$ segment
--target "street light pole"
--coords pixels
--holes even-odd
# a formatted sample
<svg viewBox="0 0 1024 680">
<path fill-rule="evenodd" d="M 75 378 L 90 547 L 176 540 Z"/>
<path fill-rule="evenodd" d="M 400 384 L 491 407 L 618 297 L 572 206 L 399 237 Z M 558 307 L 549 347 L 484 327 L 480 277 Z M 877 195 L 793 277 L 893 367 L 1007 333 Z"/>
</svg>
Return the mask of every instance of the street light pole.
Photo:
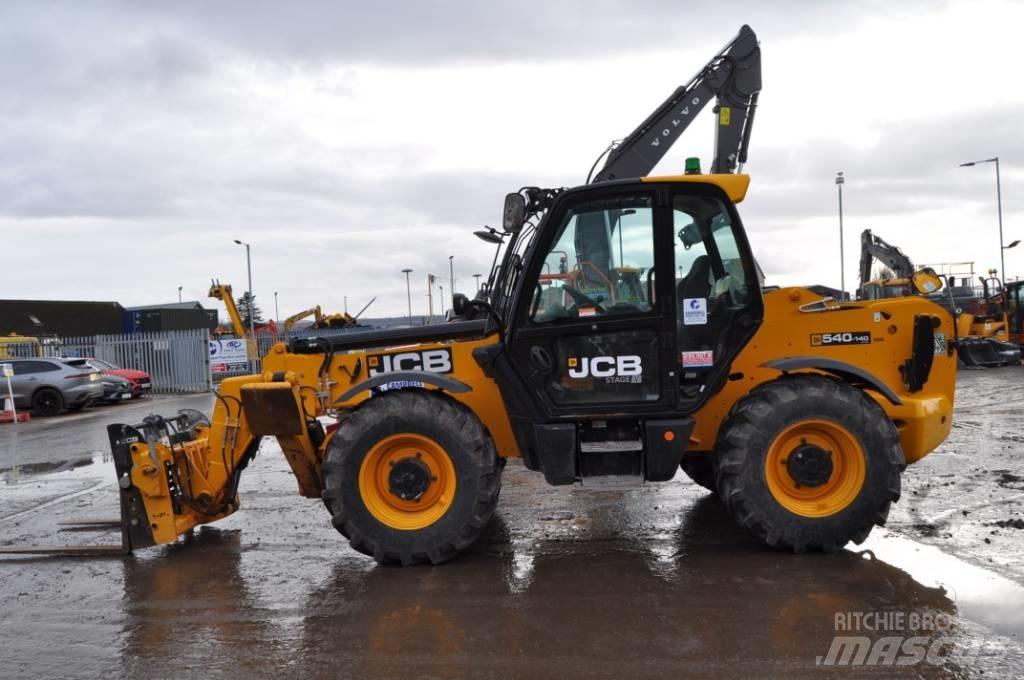
<svg viewBox="0 0 1024 680">
<path fill-rule="evenodd" d="M 237 239 L 233 242 L 246 247 L 246 267 L 249 271 L 249 331 L 254 343 L 256 340 L 256 314 L 254 313 L 256 308 L 256 299 L 253 295 L 253 263 L 252 252 L 250 249 L 250 245 L 243 241 Z"/>
<path fill-rule="evenodd" d="M 1005 250 L 1014 247 L 1015 243 L 1009 246 L 1006 246 L 1003 239 L 1003 226 L 1001 204 L 1001 187 L 999 157 L 997 156 L 992 158 L 960 164 L 960 167 L 970 167 L 980 163 L 994 162 L 996 170 L 997 199 L 1000 251 L 1000 280 L 1004 290 L 1005 288 L 1006 277 L 1005 270 Z"/>
<path fill-rule="evenodd" d="M 278 299 L 278 291 L 274 291 L 275 315 L 275 325 L 279 326 L 280 322 L 279 314 Z"/>
<path fill-rule="evenodd" d="M 842 297 L 845 297 L 845 268 L 844 247 L 843 224 L 843 213 L 842 188 L 845 181 L 843 172 L 838 172 L 835 181 L 838 191 L 839 225 L 840 267 Z"/>
<path fill-rule="evenodd" d="M 253 259 L 249 244 L 243 241 L 237 239 L 233 242 L 246 247 L 246 267 L 249 271 L 249 341 L 254 344 L 248 349 L 249 359 L 253 364 L 253 368 L 255 368 L 256 356 L 258 352 L 256 345 L 256 299 L 253 295 Z"/>
<path fill-rule="evenodd" d="M 412 318 L 411 301 L 411 292 L 410 275 L 413 270 L 408 268 L 402 270 L 403 273 L 405 273 L 407 282 L 407 293 L 408 313 L 409 325 L 412 326 L 413 322 Z"/>
<path fill-rule="evenodd" d="M 476 292 L 479 293 L 480 289 L 480 279 L 483 275 L 478 273 L 473 275 L 476 281 Z"/>
<path fill-rule="evenodd" d="M 178 288 L 178 292 L 179 304 L 182 303 L 182 294 L 183 286 L 179 286 Z"/>
<path fill-rule="evenodd" d="M 454 282 L 453 261 L 454 255 L 449 255 L 450 275 L 450 293 L 452 297 L 452 305 L 454 308 Z"/>
</svg>

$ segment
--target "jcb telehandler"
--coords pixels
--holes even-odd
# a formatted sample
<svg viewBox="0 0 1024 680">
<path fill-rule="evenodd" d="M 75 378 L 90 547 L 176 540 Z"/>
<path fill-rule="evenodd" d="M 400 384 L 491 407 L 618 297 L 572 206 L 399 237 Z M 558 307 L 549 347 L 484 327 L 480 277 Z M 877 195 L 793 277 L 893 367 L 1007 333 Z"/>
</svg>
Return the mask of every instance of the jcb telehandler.
<svg viewBox="0 0 1024 680">
<path fill-rule="evenodd" d="M 224 518 L 239 509 L 239 479 L 266 436 L 276 437 L 305 497 L 322 499 L 334 525 L 355 549 L 385 563 L 442 563 L 475 542 L 496 508 L 505 460 L 515 457 L 557 486 L 604 475 L 630 475 L 645 482 L 666 482 L 680 470 L 719 495 L 736 521 L 768 544 L 795 550 L 840 550 L 848 541 L 861 542 L 900 496 L 900 473 L 943 441 L 950 429 L 956 367 L 950 314 L 921 296 L 840 304 L 797 287 L 764 291 L 736 206 L 745 196 L 750 178 L 733 172 L 744 162 L 760 81 L 760 50 L 753 32 L 744 26 L 739 35 L 613 150 L 592 183 L 570 189 L 526 188 L 505 198 L 503 229 L 482 233 L 489 241 L 502 241 L 503 255 L 478 299 L 456 298 L 451 323 L 276 344 L 263 360 L 263 373 L 222 382 L 211 419 L 192 411 L 108 428 L 120 489 L 124 545 L 129 549 L 168 543 L 195 526 Z M 717 144 L 709 175 L 689 161 L 684 176 L 645 177 L 695 116 L 715 96 Z"/>
</svg>

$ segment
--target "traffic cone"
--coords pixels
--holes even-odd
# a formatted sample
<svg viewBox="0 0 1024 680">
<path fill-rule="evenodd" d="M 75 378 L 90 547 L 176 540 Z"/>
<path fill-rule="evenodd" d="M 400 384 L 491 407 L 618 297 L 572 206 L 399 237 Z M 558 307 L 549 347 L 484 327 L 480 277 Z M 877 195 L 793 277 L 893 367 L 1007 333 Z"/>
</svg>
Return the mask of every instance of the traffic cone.
<svg viewBox="0 0 1024 680">
<path fill-rule="evenodd" d="M 0 411 L 0 423 L 15 422 L 15 412 L 13 406 L 9 397 L 3 397 L 2 406 L 4 407 Z M 26 422 L 30 420 L 30 414 L 26 412 L 17 414 L 17 422 Z"/>
</svg>

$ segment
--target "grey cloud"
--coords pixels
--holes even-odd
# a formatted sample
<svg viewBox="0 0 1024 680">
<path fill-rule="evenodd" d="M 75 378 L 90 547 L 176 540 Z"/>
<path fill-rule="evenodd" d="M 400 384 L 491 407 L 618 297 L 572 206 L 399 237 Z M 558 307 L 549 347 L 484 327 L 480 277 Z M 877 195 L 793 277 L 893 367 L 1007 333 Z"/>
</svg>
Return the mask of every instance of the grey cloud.
<svg viewBox="0 0 1024 680">
<path fill-rule="evenodd" d="M 282 70 L 369 62 L 404 66 L 594 57 L 649 50 L 676 50 L 696 44 L 717 48 L 745 19 L 768 41 L 856 22 L 861 13 L 879 16 L 892 7 L 879 2 L 842 5 L 809 1 L 697 9 L 680 2 L 601 2 L 580 3 L 258 3 L 6 3 L 0 11 L 0 75 L 6 86 L 0 101 L 0 220 L 30 237 L 17 239 L 18 262 L 0 271 L 0 288 L 66 298 L 72 280 L 35 281 L 30 264 L 51 243 L 99 245 L 111 258 L 152 263 L 145 280 L 127 290 L 120 281 L 91 282 L 88 295 L 139 303 L 168 298 L 181 282 L 196 287 L 191 295 L 201 297 L 211 275 L 242 283 L 245 263 L 230 239 L 243 237 L 254 241 L 258 298 L 267 310 L 275 287 L 288 292 L 281 312 L 320 303 L 339 310 L 344 295 L 365 300 L 380 292 L 377 312 L 404 312 L 404 267 L 445 275 L 447 255 L 456 254 L 457 276 L 485 273 L 492 251 L 469 234 L 476 227 L 499 220 L 502 194 L 525 184 L 560 184 L 578 181 L 592 159 L 578 158 L 578 176 L 551 176 L 538 161 L 538 175 L 524 177 L 503 171 L 427 172 L 417 170 L 423 152 L 414 148 L 328 148 L 298 130 L 277 128 L 223 90 L 222 62 Z M 879 144 L 867 151 L 836 141 L 796 138 L 783 148 L 780 134 L 762 126 L 755 131 L 750 165 L 755 180 L 742 212 L 758 253 L 774 274 L 800 273 L 809 257 L 788 245 L 801 240 L 800 221 L 835 215 L 834 172 L 844 170 L 849 178 L 847 211 L 853 232 L 873 216 L 969 203 L 990 211 L 992 178 L 984 169 L 956 169 L 956 163 L 997 152 L 1005 157 L 1007 213 L 1022 207 L 1008 183 L 1024 155 L 1017 111 L 1006 109 L 917 123 L 911 127 L 878 124 Z M 395 176 L 370 176 L 360 166 L 370 158 L 410 169 Z M 345 95 L 348 84 L 343 73 L 321 86 Z M 529 83 L 513 83 L 512 93 L 529 92 Z"/>
<path fill-rule="evenodd" d="M 1000 152 L 1005 188 L 1008 174 L 1024 170 L 1024 139 L 1019 134 L 1019 112 L 1014 108 L 1005 108 L 921 122 L 911 126 L 901 123 L 878 127 L 879 141 L 868 149 L 857 147 L 834 140 L 799 140 L 787 148 L 772 146 L 759 149 L 754 141 L 749 169 L 755 177 L 745 209 L 768 222 L 796 215 L 806 218 L 834 215 L 837 209 L 834 179 L 838 171 L 844 172 L 845 213 L 854 217 L 869 218 L 873 215 L 897 214 L 990 202 L 994 199 L 994 170 L 982 168 L 958 168 L 960 162 L 982 159 Z M 1010 212 L 1021 204 L 1008 193 L 1005 208 Z"/>
<path fill-rule="evenodd" d="M 467 2 L 452 0 L 393 0 L 389 2 L 336 2 L 329 0 L 283 3 L 272 0 L 225 0 L 214 3 L 194 1 L 171 3 L 112 2 L 99 5 L 98 11 L 120 17 L 124 23 L 163 27 L 166 31 L 198 36 L 211 44 L 227 46 L 251 56 L 268 60 L 341 61 L 422 65 L 461 61 L 528 60 L 587 55 L 598 57 L 617 53 L 678 49 L 684 44 L 723 43 L 745 21 L 766 34 L 799 32 L 858 22 L 862 17 L 894 10 L 891 3 L 873 0 L 838 5 L 810 0 L 790 0 L 776 3 L 748 2 L 709 5 L 675 0 L 595 0 L 564 2 L 529 0 L 513 3 L 494 0 Z M 78 10 L 80 5 L 71 2 L 52 5 L 51 17 Z"/>
</svg>

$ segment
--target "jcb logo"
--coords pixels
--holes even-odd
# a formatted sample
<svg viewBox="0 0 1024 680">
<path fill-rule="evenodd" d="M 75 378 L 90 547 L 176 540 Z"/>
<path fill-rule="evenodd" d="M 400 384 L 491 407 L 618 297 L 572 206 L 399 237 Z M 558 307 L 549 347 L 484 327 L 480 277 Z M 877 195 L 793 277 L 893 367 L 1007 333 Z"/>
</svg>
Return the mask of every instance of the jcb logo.
<svg viewBox="0 0 1024 680">
<path fill-rule="evenodd" d="M 369 376 L 387 373 L 403 371 L 422 371 L 436 373 L 450 373 L 453 369 L 452 357 L 450 349 L 438 349 L 414 352 L 406 352 L 384 355 L 372 355 L 367 358 Z"/>
<path fill-rule="evenodd" d="M 642 372 L 642 361 L 640 356 L 634 355 L 614 356 L 583 357 L 579 358 L 571 357 L 568 361 L 568 375 L 572 378 L 579 379 L 591 377 L 600 378 L 639 376 Z"/>
</svg>

